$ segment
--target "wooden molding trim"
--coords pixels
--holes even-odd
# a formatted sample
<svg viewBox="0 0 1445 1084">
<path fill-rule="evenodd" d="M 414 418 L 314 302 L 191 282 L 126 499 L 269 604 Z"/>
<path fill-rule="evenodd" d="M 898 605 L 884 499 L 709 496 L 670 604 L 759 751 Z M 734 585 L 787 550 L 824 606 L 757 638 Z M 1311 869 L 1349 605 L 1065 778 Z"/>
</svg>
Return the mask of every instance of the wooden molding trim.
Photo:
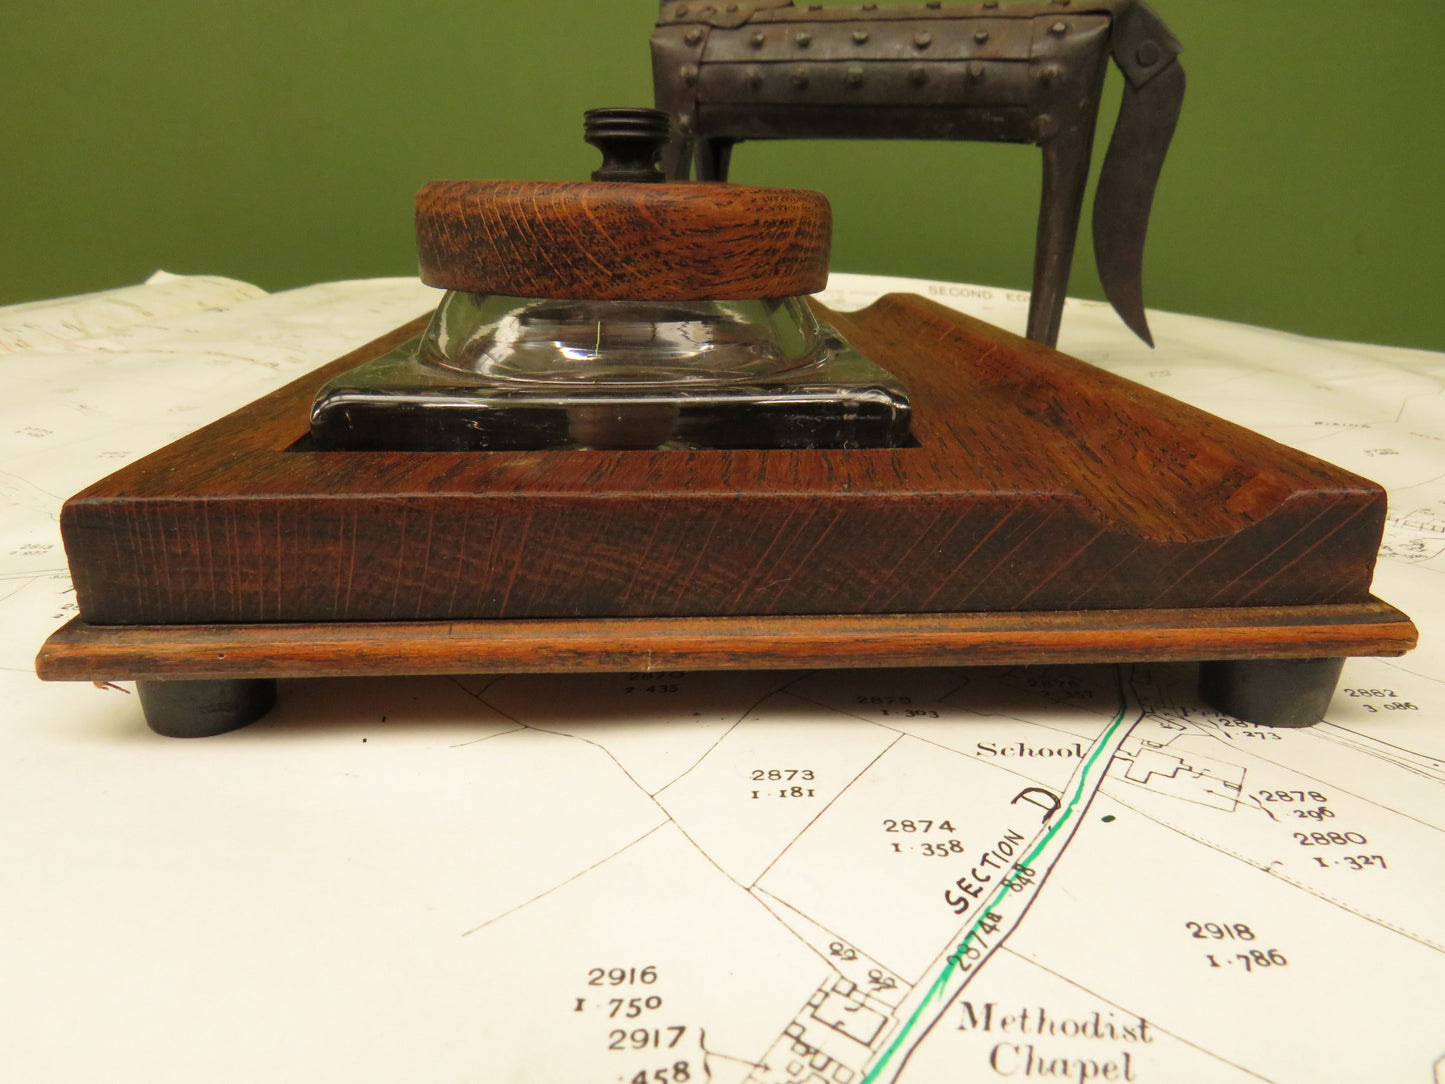
<svg viewBox="0 0 1445 1084">
<path fill-rule="evenodd" d="M 498 672 L 548 672 L 689 669 L 768 669 L 1173 661 L 1399 655 L 1415 646 L 1417 630 L 1401 612 L 1374 598 L 1364 603 L 1310 606 L 1071 612 L 840 615 L 761 617 L 311 623 L 167 626 L 98 626 L 74 619 L 51 636 L 37 657 L 37 672 L 45 680 L 215 679 L 274 677 L 413 675 Z"/>
</svg>

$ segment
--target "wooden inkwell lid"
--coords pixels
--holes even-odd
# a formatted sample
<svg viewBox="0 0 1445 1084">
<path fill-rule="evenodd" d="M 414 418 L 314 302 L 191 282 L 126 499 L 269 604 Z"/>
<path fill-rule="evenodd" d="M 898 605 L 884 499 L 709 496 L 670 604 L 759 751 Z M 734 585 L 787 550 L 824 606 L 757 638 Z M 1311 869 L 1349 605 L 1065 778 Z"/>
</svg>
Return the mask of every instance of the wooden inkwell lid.
<svg viewBox="0 0 1445 1084">
<path fill-rule="evenodd" d="M 604 162 L 589 182 L 446 180 L 425 184 L 416 198 L 416 228 L 421 278 L 428 285 L 464 292 L 553 299 L 666 301 L 778 298 L 817 293 L 827 282 L 832 213 L 824 195 L 814 191 L 705 182 L 667 183 L 654 164 L 669 133 L 667 115 L 654 109 L 594 109 L 585 114 L 585 138 L 603 152 Z"/>
</svg>

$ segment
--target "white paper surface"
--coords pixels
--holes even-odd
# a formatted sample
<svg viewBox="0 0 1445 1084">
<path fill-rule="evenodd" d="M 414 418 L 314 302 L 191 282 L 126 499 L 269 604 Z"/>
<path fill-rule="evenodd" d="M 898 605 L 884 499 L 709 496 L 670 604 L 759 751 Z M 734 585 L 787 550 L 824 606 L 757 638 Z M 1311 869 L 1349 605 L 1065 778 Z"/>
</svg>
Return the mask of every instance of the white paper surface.
<svg viewBox="0 0 1445 1084">
<path fill-rule="evenodd" d="M 225 280 L 169 278 L 126 291 L 0 311 L 7 394 L 0 409 L 0 686 L 6 704 L 0 791 L 0 1078 L 29 1081 L 832 1081 L 1439 1081 L 1445 1078 L 1445 716 L 1441 630 L 1445 617 L 1445 354 L 1319 341 L 1175 314 L 1151 313 L 1158 350 L 1136 343 L 1105 306 L 1069 302 L 1061 348 L 1387 484 L 1392 510 L 1375 592 L 1411 613 L 1422 647 L 1399 660 L 1351 660 L 1325 723 L 1304 731 L 1265 731 L 1200 708 L 1188 665 L 284 681 L 278 709 L 252 728 L 190 743 L 151 735 L 128 689 L 39 683 L 30 667 L 41 640 L 73 612 L 55 518 L 62 499 L 92 480 L 427 309 L 437 295 L 405 279 L 329 284 L 272 296 Z M 1021 331 L 1027 297 L 974 286 L 836 274 L 824 301 L 848 308 L 903 287 Z"/>
</svg>

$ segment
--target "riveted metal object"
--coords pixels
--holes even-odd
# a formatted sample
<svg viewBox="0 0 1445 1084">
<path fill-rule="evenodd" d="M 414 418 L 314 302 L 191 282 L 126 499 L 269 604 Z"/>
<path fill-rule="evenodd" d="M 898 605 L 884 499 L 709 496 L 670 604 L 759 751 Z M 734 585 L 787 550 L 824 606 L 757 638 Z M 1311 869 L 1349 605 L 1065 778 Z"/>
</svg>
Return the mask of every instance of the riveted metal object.
<svg viewBox="0 0 1445 1084">
<path fill-rule="evenodd" d="M 664 0 L 652 39 L 656 105 L 672 115 L 676 134 L 663 155 L 668 177 L 686 178 L 694 158 L 699 179 L 726 179 L 732 146 L 747 139 L 812 138 L 970 139 L 1038 144 L 1043 154 L 1043 184 L 1028 332 L 1036 341 L 1055 343 L 1084 193 L 1104 72 L 1111 55 L 1127 80 L 1123 103 L 1102 171 L 1094 207 L 1095 254 L 1105 292 L 1127 324 L 1149 342 L 1142 297 L 1142 253 L 1152 196 L 1183 97 L 1180 46 L 1157 16 L 1141 0 L 1024 0 L 950 4 L 940 0 L 886 7 L 796 7 L 788 0 L 730 0 L 726 5 Z"/>
<path fill-rule="evenodd" d="M 880 19 L 860 26 L 858 21 L 819 21 L 804 30 L 789 25 L 749 26 L 741 28 L 711 28 L 703 50 L 703 62 L 709 66 L 763 61 L 786 62 L 795 59 L 804 47 L 810 60 L 821 62 L 896 61 L 918 56 L 926 49 L 930 60 L 947 61 L 976 58 L 1028 62 L 1036 34 L 1030 20 L 988 19 L 986 27 L 961 28 L 940 19 Z"/>
</svg>

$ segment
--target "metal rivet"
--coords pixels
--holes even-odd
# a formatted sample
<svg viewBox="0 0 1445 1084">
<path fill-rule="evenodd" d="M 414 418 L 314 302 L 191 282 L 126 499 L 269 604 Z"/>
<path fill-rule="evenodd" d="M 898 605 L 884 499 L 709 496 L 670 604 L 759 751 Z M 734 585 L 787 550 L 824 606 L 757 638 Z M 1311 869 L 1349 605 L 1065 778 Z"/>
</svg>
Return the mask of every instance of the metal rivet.
<svg viewBox="0 0 1445 1084">
<path fill-rule="evenodd" d="M 691 132 L 694 128 L 694 122 L 692 117 L 688 116 L 682 116 L 677 121 L 677 125 L 680 131 L 687 133 Z"/>
<path fill-rule="evenodd" d="M 855 87 L 862 85 L 864 78 L 864 71 L 860 66 L 854 65 L 847 68 L 845 75 L 845 80 L 847 85 Z"/>
<path fill-rule="evenodd" d="M 927 81 L 927 68 L 922 64 L 913 64 L 909 70 L 909 75 L 910 81 L 916 85 L 921 85 Z"/>
<path fill-rule="evenodd" d="M 1049 32 L 1054 35 L 1064 35 L 1067 31 L 1067 25 L 1061 20 L 1050 25 Z"/>
<path fill-rule="evenodd" d="M 1039 81 L 1045 84 L 1050 84 L 1061 75 L 1061 69 L 1056 65 L 1047 65 L 1039 70 Z"/>
<path fill-rule="evenodd" d="M 794 34 L 794 42 L 801 48 L 806 48 L 812 43 L 812 34 L 806 31 L 800 31 Z"/>
<path fill-rule="evenodd" d="M 695 65 L 684 65 L 679 68 L 679 73 L 684 84 L 690 86 L 694 85 L 697 81 L 698 77 L 698 69 Z"/>
<path fill-rule="evenodd" d="M 921 49 L 927 49 L 931 43 L 932 38 L 930 33 L 926 31 L 919 31 L 914 36 L 913 42 L 916 48 Z"/>
<path fill-rule="evenodd" d="M 711 4 L 706 4 L 700 8 L 700 15 L 710 15 L 714 13 L 715 9 Z"/>
<path fill-rule="evenodd" d="M 754 48 L 760 48 L 765 44 L 766 38 L 765 34 L 761 31 L 755 31 L 750 38 L 750 45 Z"/>
<path fill-rule="evenodd" d="M 695 46 L 700 43 L 703 37 L 703 33 L 701 29 L 695 27 L 688 30 L 684 37 L 685 43 L 690 46 Z"/>
<path fill-rule="evenodd" d="M 974 35 L 974 40 L 979 44 L 986 43 L 989 39 L 990 35 L 988 30 L 984 29 L 978 29 Z"/>
<path fill-rule="evenodd" d="M 1136 61 L 1143 66 L 1152 66 L 1160 60 L 1162 51 L 1157 42 L 1149 40 L 1140 44 L 1136 51 Z"/>
<path fill-rule="evenodd" d="M 761 70 L 756 67 L 749 67 L 745 74 L 745 82 L 748 87 L 755 90 L 761 87 L 763 82 L 763 76 Z"/>
<path fill-rule="evenodd" d="M 984 77 L 986 69 L 982 62 L 974 61 L 969 63 L 966 70 L 968 77 L 972 80 L 980 80 Z"/>
<path fill-rule="evenodd" d="M 674 11 L 674 17 L 678 18 L 682 18 L 687 16 L 689 9 L 686 4 L 679 4 Z"/>
<path fill-rule="evenodd" d="M 855 43 L 862 44 L 868 42 L 870 35 L 868 30 L 856 29 L 852 33 L 852 38 Z"/>
<path fill-rule="evenodd" d="M 802 88 L 807 86 L 809 82 L 810 76 L 809 70 L 805 67 L 800 66 L 793 69 L 790 77 L 792 83 L 795 87 Z"/>
</svg>

